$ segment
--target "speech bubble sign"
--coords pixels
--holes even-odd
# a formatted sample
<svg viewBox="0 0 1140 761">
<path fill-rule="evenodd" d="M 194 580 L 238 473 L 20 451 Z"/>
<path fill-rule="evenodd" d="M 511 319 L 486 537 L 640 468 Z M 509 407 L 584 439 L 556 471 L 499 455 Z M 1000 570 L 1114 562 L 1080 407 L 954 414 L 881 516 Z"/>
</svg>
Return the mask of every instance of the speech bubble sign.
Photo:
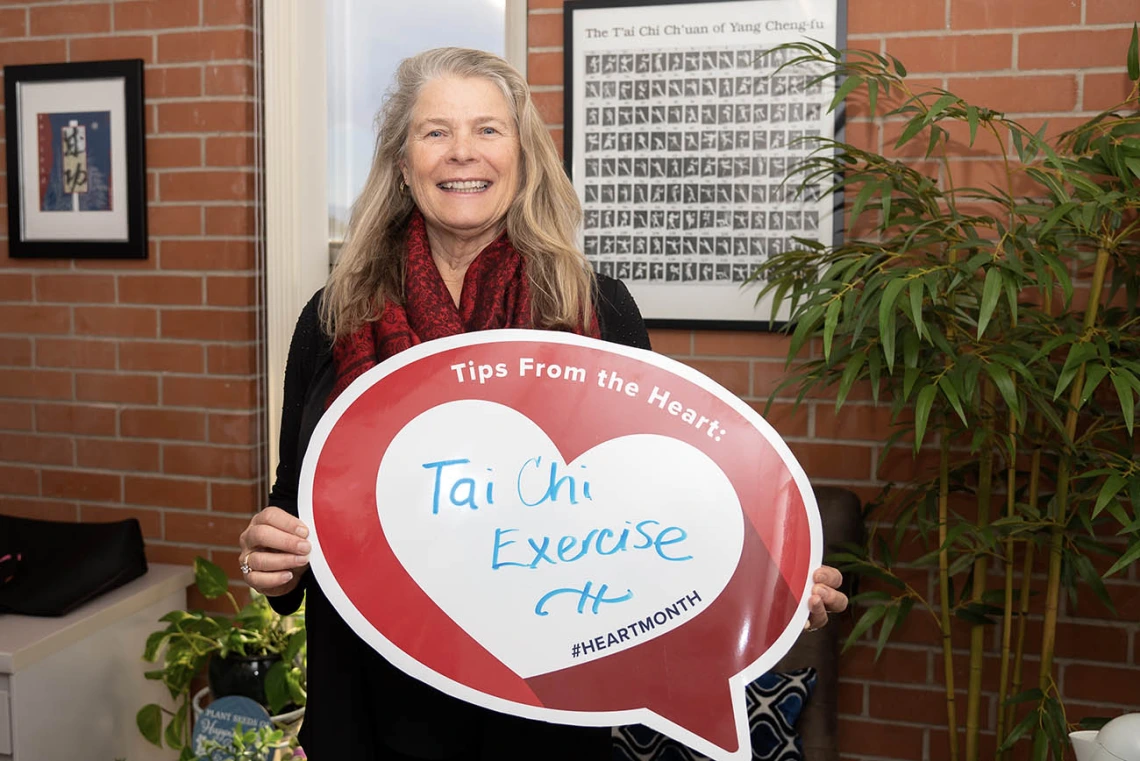
<svg viewBox="0 0 1140 761">
<path fill-rule="evenodd" d="M 822 560 L 819 514 L 807 478 L 784 442 L 754 410 L 706 376 L 660 355 L 558 332 L 504 330 L 473 333 L 420 344 L 367 371 L 334 401 L 315 429 L 301 471 L 299 515 L 311 528 L 313 574 L 335 608 L 355 632 L 397 667 L 446 693 L 495 710 L 540 720 L 589 726 L 642 722 L 718 760 L 751 758 L 743 685 L 770 669 L 792 645 L 806 621 L 811 572 Z"/>
</svg>

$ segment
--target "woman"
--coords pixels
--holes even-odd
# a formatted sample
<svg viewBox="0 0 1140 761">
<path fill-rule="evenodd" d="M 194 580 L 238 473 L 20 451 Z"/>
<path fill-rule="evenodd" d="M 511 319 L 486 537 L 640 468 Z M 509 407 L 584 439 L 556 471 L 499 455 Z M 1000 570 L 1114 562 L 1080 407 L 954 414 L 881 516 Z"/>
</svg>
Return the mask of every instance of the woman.
<svg viewBox="0 0 1140 761">
<path fill-rule="evenodd" d="M 648 335 L 632 297 L 619 281 L 593 275 L 574 242 L 581 209 L 521 76 L 501 58 L 471 49 L 441 48 L 410 58 L 399 66 L 396 87 L 382 109 L 377 146 L 366 185 L 354 208 L 348 239 L 327 285 L 302 311 L 292 342 L 286 373 L 279 464 L 269 506 L 253 518 L 240 539 L 242 571 L 249 585 L 267 595 L 279 613 L 294 611 L 307 591 L 309 699 L 301 740 L 308 753 L 319 759 L 607 759 L 610 753 L 609 729 L 567 727 L 505 716 L 453 699 L 401 673 L 362 642 L 342 621 L 308 573 L 308 530 L 295 515 L 299 470 L 314 426 L 331 401 L 365 370 L 418 342 L 467 331 L 509 327 L 566 330 L 648 350 Z M 823 625 L 828 611 L 846 607 L 835 569 L 818 569 L 810 625 Z"/>
</svg>

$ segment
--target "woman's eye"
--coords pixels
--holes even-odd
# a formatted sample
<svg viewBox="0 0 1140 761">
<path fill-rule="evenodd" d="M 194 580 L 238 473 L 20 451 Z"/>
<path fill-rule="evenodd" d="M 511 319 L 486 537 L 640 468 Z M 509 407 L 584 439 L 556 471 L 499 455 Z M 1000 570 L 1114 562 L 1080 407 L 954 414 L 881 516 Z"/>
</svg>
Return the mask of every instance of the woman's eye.
<svg viewBox="0 0 1140 761">
<path fill-rule="evenodd" d="M 433 130 L 426 134 L 429 137 L 441 137 L 443 133 L 441 130 Z"/>
<path fill-rule="evenodd" d="M 485 134 L 495 134 L 499 131 L 492 127 L 484 127 L 481 131 Z"/>
</svg>

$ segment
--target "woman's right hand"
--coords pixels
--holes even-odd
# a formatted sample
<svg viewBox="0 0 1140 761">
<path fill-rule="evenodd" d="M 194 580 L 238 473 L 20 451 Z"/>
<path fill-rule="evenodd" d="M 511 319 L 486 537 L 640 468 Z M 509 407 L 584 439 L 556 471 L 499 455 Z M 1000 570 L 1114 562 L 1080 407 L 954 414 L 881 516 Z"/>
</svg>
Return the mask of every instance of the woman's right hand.
<svg viewBox="0 0 1140 761">
<path fill-rule="evenodd" d="M 298 518 L 277 507 L 267 507 L 254 516 L 239 538 L 240 551 L 239 560 L 244 577 L 249 586 L 263 594 L 272 597 L 286 594 L 296 587 L 301 576 L 308 567 L 311 546 L 307 539 L 310 530 Z"/>
</svg>

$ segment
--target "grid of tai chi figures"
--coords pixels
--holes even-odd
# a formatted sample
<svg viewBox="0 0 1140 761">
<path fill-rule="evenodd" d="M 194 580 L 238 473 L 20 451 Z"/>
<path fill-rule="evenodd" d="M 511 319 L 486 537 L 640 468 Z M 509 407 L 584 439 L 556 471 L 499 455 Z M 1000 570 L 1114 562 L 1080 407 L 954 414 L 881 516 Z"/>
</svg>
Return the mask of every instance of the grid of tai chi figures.
<svg viewBox="0 0 1140 761">
<path fill-rule="evenodd" d="M 797 197 L 798 180 L 783 181 L 798 160 L 815 147 L 809 138 L 819 135 L 825 102 L 824 87 L 802 72 L 772 74 L 786 59 L 787 51 L 766 51 L 749 46 L 701 50 L 588 53 L 585 58 L 583 114 L 584 160 L 583 197 L 585 254 L 600 273 L 627 280 L 683 283 L 744 282 L 770 256 L 797 246 L 792 237 L 819 239 L 818 186 L 809 186 Z"/>
</svg>

